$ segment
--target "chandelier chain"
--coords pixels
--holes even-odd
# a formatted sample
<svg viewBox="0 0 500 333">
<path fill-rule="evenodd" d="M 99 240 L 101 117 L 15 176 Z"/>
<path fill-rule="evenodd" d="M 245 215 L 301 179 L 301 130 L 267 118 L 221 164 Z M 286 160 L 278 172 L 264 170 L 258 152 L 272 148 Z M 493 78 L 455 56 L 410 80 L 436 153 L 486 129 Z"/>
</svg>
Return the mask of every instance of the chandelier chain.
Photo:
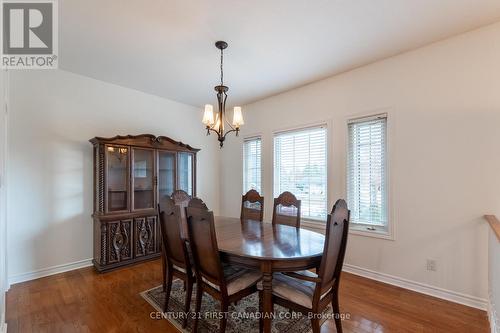
<svg viewBox="0 0 500 333">
<path fill-rule="evenodd" d="M 221 63 L 220 67 L 221 73 L 221 87 L 223 84 L 223 49 L 221 49 Z"/>
</svg>

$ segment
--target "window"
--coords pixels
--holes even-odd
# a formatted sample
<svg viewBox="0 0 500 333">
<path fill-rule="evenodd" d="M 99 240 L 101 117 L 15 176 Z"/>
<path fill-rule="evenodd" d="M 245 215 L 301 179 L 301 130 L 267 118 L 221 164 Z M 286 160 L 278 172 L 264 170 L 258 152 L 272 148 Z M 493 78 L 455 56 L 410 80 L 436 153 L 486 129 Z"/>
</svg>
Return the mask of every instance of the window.
<svg viewBox="0 0 500 333">
<path fill-rule="evenodd" d="M 326 125 L 322 126 L 278 133 L 274 136 L 274 194 L 276 198 L 283 191 L 288 191 L 294 194 L 301 202 L 301 214 L 304 219 L 326 220 L 327 210 L 327 138 Z"/>
<path fill-rule="evenodd" d="M 351 211 L 351 225 L 356 229 L 371 232 L 388 233 L 387 184 L 386 162 L 387 154 L 386 146 L 387 142 L 387 115 L 378 115 L 377 116 L 355 119 L 348 122 L 347 192 L 348 204 Z"/>
<path fill-rule="evenodd" d="M 243 177 L 244 181 L 243 187 L 244 193 L 252 189 L 257 190 L 262 196 L 261 187 L 261 137 L 251 138 L 244 140 L 243 155 Z"/>
</svg>

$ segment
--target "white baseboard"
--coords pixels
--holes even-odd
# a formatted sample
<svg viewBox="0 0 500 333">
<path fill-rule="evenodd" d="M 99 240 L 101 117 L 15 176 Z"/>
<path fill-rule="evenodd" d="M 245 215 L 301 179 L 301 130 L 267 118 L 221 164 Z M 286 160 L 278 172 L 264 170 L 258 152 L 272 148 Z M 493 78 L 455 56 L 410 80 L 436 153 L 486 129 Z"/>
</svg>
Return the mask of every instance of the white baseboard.
<svg viewBox="0 0 500 333">
<path fill-rule="evenodd" d="M 488 310 L 488 301 L 485 299 L 448 290 L 422 283 L 413 281 L 383 273 L 378 272 L 353 265 L 348 264 L 344 264 L 343 271 L 381 282 L 393 285 L 399 287 L 446 300 L 483 310 Z"/>
<path fill-rule="evenodd" d="M 34 271 L 11 276 L 10 275 L 8 279 L 9 285 L 36 279 L 56 274 L 78 269 L 86 267 L 92 266 L 92 259 L 86 259 L 84 260 L 78 261 L 71 263 L 63 264 L 50 267 Z"/>
<path fill-rule="evenodd" d="M 488 309 L 488 318 L 490 323 L 491 333 L 500 333 L 500 318 L 498 315 L 497 308 L 493 300 L 492 294 L 490 290 L 489 296 Z"/>
<path fill-rule="evenodd" d="M 2 323 L 0 327 L 0 333 L 7 333 L 7 325 L 6 323 Z"/>
</svg>

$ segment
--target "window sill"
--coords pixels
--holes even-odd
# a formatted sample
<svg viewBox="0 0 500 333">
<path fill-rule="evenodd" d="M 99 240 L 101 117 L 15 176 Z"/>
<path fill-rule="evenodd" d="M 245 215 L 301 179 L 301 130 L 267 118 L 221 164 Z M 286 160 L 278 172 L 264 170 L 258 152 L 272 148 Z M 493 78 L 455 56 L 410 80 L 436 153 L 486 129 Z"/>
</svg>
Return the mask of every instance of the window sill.
<svg viewBox="0 0 500 333">
<path fill-rule="evenodd" d="M 388 240 L 395 241 L 393 233 L 381 230 L 376 230 L 372 231 L 366 230 L 366 226 L 353 226 L 351 223 L 349 234 Z M 326 229 L 326 222 L 317 220 L 307 219 L 301 219 L 301 227 L 317 232 L 324 234 Z"/>
<path fill-rule="evenodd" d="M 324 221 L 309 219 L 301 219 L 301 227 L 312 230 L 312 231 L 319 232 L 324 234 L 326 229 L 326 222 Z"/>
<path fill-rule="evenodd" d="M 351 224 L 349 232 L 350 234 L 362 236 L 367 237 L 377 238 L 382 239 L 395 241 L 394 236 L 392 232 L 391 231 L 379 230 L 366 230 L 366 226 L 361 226 L 353 225 Z"/>
</svg>

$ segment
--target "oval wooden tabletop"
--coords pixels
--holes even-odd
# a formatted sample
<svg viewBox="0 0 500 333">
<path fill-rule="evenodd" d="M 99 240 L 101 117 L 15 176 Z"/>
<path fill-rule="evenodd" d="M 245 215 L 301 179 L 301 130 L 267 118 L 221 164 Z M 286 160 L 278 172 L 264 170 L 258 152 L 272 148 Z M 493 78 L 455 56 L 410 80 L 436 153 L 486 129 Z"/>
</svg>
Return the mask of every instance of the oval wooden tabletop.
<svg viewBox="0 0 500 333">
<path fill-rule="evenodd" d="M 215 226 L 219 251 L 229 254 L 249 258 L 277 261 L 284 260 L 288 261 L 296 259 L 302 259 L 322 256 L 324 244 L 324 236 L 319 233 L 304 229 L 297 228 L 284 225 L 274 225 L 251 220 L 245 220 L 241 221 L 239 218 L 219 217 L 215 217 Z"/>
</svg>

